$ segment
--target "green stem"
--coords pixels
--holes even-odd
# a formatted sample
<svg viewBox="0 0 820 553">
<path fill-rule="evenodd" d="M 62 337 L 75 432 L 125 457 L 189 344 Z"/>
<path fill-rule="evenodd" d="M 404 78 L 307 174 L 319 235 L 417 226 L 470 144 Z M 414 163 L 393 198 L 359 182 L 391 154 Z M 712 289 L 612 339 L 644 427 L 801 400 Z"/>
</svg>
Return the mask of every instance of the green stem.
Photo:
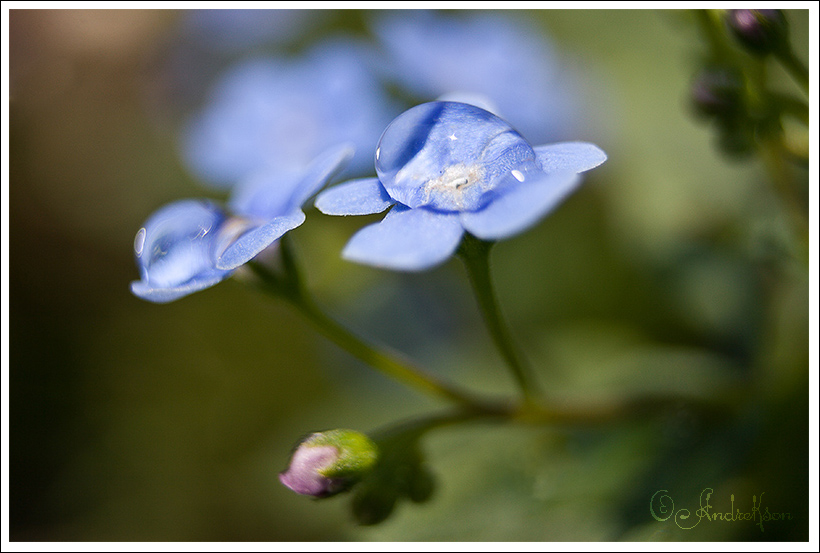
<svg viewBox="0 0 820 553">
<path fill-rule="evenodd" d="M 717 10 L 709 9 L 694 9 L 697 23 L 700 27 L 701 31 L 708 42 L 713 56 L 713 61 L 721 61 L 726 63 L 734 60 L 734 56 L 726 41 L 720 20 L 720 16 Z"/>
<path fill-rule="evenodd" d="M 590 403 L 548 407 L 534 403 L 500 406 L 496 409 L 482 411 L 458 409 L 397 423 L 375 430 L 371 434 L 381 442 L 402 440 L 417 440 L 430 431 L 469 422 L 483 421 L 532 425 L 543 425 L 579 428 L 641 420 L 671 412 L 686 410 L 706 420 L 721 420 L 741 403 L 741 394 L 733 393 L 721 394 L 711 399 L 701 399 L 670 394 Z"/>
<path fill-rule="evenodd" d="M 457 405 L 453 411 L 404 424 L 383 433 L 385 438 L 396 432 L 419 436 L 433 429 L 475 420 L 494 420 L 518 423 L 578 426 L 596 425 L 638 418 L 689 403 L 691 399 L 675 397 L 656 397 L 585 405 L 547 406 L 532 401 L 535 388 L 510 339 L 509 333 L 501 320 L 489 278 L 488 254 L 492 244 L 467 235 L 459 252 L 464 260 L 494 339 L 510 365 L 524 393 L 524 401 L 520 403 L 484 399 L 427 374 L 394 352 L 372 346 L 326 315 L 308 294 L 286 237 L 280 240 L 282 271 L 276 272 L 254 260 L 247 265 L 258 278 L 257 284 L 266 291 L 291 303 L 329 339 L 353 355 L 389 377 L 425 393 L 449 400 Z M 711 405 L 693 407 L 714 410 Z"/>
<path fill-rule="evenodd" d="M 467 393 L 424 372 L 420 369 L 411 365 L 407 360 L 401 359 L 397 353 L 375 348 L 326 315 L 308 298 L 303 297 L 292 304 L 328 338 L 357 358 L 388 376 L 430 395 L 438 396 L 475 409 L 478 405 L 478 400 Z"/>
<path fill-rule="evenodd" d="M 483 412 L 459 409 L 442 413 L 435 414 L 391 424 L 385 427 L 373 431 L 369 434 L 379 443 L 417 442 L 424 434 L 436 429 L 483 419 L 502 421 L 510 420 L 517 409 L 512 406 L 493 412 Z"/>
<path fill-rule="evenodd" d="M 464 263 L 475 295 L 489 332 L 495 344 L 511 371 L 523 395 L 526 402 L 531 402 L 539 395 L 538 390 L 531 372 L 514 343 L 509 330 L 502 317 L 491 280 L 489 264 L 489 253 L 493 243 L 481 240 L 469 234 L 465 234 L 458 252 Z"/>
<path fill-rule="evenodd" d="M 780 199 L 791 224 L 794 243 L 796 247 L 796 254 L 803 264 L 808 265 L 809 255 L 809 216 L 808 209 L 785 162 L 786 153 L 779 137 L 772 137 L 761 140 L 759 146 L 760 156 L 772 180 L 774 191 Z"/>
<path fill-rule="evenodd" d="M 809 89 L 809 72 L 807 66 L 796 56 L 791 48 L 785 48 L 778 51 L 774 54 L 783 66 L 801 87 L 807 93 Z"/>
<path fill-rule="evenodd" d="M 265 290 L 288 301 L 316 326 L 323 335 L 354 356 L 388 376 L 427 394 L 443 398 L 459 404 L 466 410 L 472 412 L 493 412 L 499 409 L 498 405 L 478 398 L 467 392 L 451 384 L 442 381 L 416 367 L 397 353 L 370 345 L 324 313 L 310 296 L 304 286 L 286 237 L 280 240 L 283 270 L 281 275 L 256 262 L 247 264 L 260 279 L 260 283 Z"/>
</svg>

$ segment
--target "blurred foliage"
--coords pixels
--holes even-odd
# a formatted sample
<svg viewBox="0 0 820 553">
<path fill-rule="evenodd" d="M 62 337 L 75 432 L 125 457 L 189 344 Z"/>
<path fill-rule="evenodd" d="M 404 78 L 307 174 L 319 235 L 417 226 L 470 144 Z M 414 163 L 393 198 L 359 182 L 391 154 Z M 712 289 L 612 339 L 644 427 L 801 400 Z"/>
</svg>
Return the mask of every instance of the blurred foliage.
<svg viewBox="0 0 820 553">
<path fill-rule="evenodd" d="M 704 46 L 688 12 L 616 11 L 535 11 L 530 14 L 574 65 L 583 69 L 591 105 L 577 139 L 598 143 L 610 156 L 607 164 L 590 175 L 582 189 L 535 229 L 495 247 L 492 260 L 500 300 L 508 320 L 546 387 L 568 402 L 649 392 L 725 400 L 730 408 L 718 419 L 703 417 L 686 402 L 641 421 L 587 429 L 481 423 L 439 429 L 420 443 L 437 484 L 433 498 L 422 505 L 405 503 L 380 527 L 355 526 L 343 497 L 315 503 L 280 486 L 277 476 L 299 435 L 340 426 L 369 431 L 440 406 L 384 379 L 323 340 L 294 311 L 241 285 L 237 278 L 167 306 L 150 305 L 131 296 L 127 284 L 138 276 L 131 255 L 134 234 L 151 211 L 170 200 L 206 194 L 179 164 L 175 132 L 182 108 L 196 102 L 209 77 L 184 91 L 172 87 L 167 72 L 179 15 L 171 11 L 12 10 L 10 18 L 10 532 L 13 541 L 558 540 L 808 540 L 808 278 L 786 211 L 760 161 L 729 162 L 715 150 L 709 131 L 693 118 L 686 98 Z M 513 392 L 512 385 L 488 339 L 457 261 L 422 274 L 395 274 L 347 263 L 337 256 L 347 239 L 366 220 L 330 218 L 310 209 L 307 224 L 292 233 L 312 288 L 331 312 L 363 334 L 400 349 L 433 371 L 483 392 Z M 750 522 L 703 522 L 691 531 L 652 518 L 649 508 L 653 493 L 667 489 L 677 508 L 696 509 L 703 489 L 712 487 L 714 511 L 727 512 L 732 494 L 737 509 L 750 510 L 753 495 L 792 519 L 766 523 L 765 532 Z M 283 48 L 297 51 L 319 36 L 343 30 L 366 34 L 368 11 L 322 12 L 311 32 Z M 785 10 L 798 58 L 808 60 L 808 10 Z M 800 95 L 790 78 L 772 63 L 770 77 L 782 89 Z M 796 183 L 808 182 L 808 169 L 790 165 L 785 170 Z M 228 59 L 197 58 L 214 76 Z"/>
</svg>

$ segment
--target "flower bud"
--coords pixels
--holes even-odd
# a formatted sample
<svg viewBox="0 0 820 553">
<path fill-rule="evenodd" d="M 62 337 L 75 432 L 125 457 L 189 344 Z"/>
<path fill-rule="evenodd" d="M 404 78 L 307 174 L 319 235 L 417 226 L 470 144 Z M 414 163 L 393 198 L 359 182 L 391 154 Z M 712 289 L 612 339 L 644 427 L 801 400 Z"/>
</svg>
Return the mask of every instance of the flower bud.
<svg viewBox="0 0 820 553">
<path fill-rule="evenodd" d="M 365 435 L 352 430 L 337 429 L 312 434 L 300 443 L 294 451 L 288 469 L 279 475 L 280 481 L 294 492 L 319 498 L 331 496 L 346 490 L 371 471 L 378 458 L 378 447 Z"/>
<path fill-rule="evenodd" d="M 738 41 L 751 53 L 762 56 L 788 47 L 787 43 L 788 33 L 787 22 L 781 10 L 728 10 L 726 18 L 729 26 Z"/>
<path fill-rule="evenodd" d="M 743 83 L 741 77 L 733 70 L 723 67 L 706 67 L 696 75 L 691 87 L 691 100 L 696 113 L 708 117 L 731 117 L 741 112 L 743 108 Z"/>
</svg>

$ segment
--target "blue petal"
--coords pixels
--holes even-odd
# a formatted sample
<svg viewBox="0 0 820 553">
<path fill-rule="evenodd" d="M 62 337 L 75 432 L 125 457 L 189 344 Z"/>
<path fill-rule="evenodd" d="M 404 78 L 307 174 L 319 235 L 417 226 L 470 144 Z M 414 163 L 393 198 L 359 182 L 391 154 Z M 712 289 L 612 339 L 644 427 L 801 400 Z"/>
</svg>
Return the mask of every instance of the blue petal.
<svg viewBox="0 0 820 553">
<path fill-rule="evenodd" d="M 166 288 L 153 288 L 144 281 L 133 281 L 131 284 L 131 292 L 142 299 L 157 303 L 167 303 L 188 295 L 194 292 L 208 288 L 224 280 L 230 274 L 223 271 L 214 271 L 201 275 L 182 286 Z"/>
<path fill-rule="evenodd" d="M 289 168 L 284 170 L 268 168 L 257 172 L 252 177 L 235 188 L 230 201 L 230 207 L 235 213 L 246 217 L 263 221 L 286 214 L 300 207 L 313 194 L 327 184 L 353 155 L 353 147 L 347 143 L 327 150 L 302 169 Z"/>
<path fill-rule="evenodd" d="M 156 211 L 139 231 L 134 244 L 136 259 L 142 280 L 132 284 L 132 291 L 140 297 L 157 302 L 166 302 L 213 285 L 228 276 L 231 272 L 215 268 L 214 250 L 220 229 L 226 218 L 219 208 L 207 201 L 185 200 L 170 204 Z"/>
<path fill-rule="evenodd" d="M 579 175 L 563 173 L 552 175 L 546 175 L 536 180 L 528 180 L 520 185 L 506 189 L 504 194 L 496 198 L 486 207 L 480 211 L 460 213 L 460 219 L 465 229 L 477 237 L 487 240 L 502 239 L 519 233 L 533 225 L 559 204 L 563 199 L 577 187 L 581 180 Z"/>
<path fill-rule="evenodd" d="M 248 262 L 287 232 L 301 225 L 305 219 L 305 215 L 301 210 L 297 209 L 286 215 L 274 218 L 268 223 L 254 227 L 240 235 L 237 239 L 229 244 L 219 255 L 216 261 L 216 268 L 223 270 L 232 270 Z"/>
<path fill-rule="evenodd" d="M 382 268 L 409 271 L 420 271 L 441 263 L 451 256 L 457 247 L 463 234 L 463 230 L 456 214 L 440 213 L 420 208 L 412 209 L 397 204 L 381 222 L 364 228 L 355 234 L 344 249 L 342 255 L 345 259 Z"/>
<path fill-rule="evenodd" d="M 578 173 L 586 171 L 598 166 L 607 160 L 607 155 L 594 144 L 583 142 L 565 142 L 538 146 L 534 148 L 538 161 L 545 172 L 550 174 L 569 171 Z"/>
<path fill-rule="evenodd" d="M 291 169 L 257 171 L 252 177 L 245 180 L 233 189 L 228 205 L 232 212 L 243 217 L 259 221 L 264 221 L 283 214 L 293 209 L 291 200 L 301 181 L 301 172 Z"/>
<path fill-rule="evenodd" d="M 382 212 L 395 202 L 388 194 L 377 178 L 365 178 L 349 181 L 324 191 L 316 198 L 315 207 L 321 212 L 330 215 L 364 215 Z"/>
<path fill-rule="evenodd" d="M 294 207 L 299 207 L 329 182 L 351 159 L 355 152 L 354 145 L 347 143 L 330 148 L 314 159 L 308 167 L 291 200 Z"/>
<path fill-rule="evenodd" d="M 286 119 L 288 103 L 293 103 L 293 95 L 288 89 L 288 79 L 277 80 L 275 75 L 288 75 L 289 66 L 280 60 L 252 59 L 240 63 L 226 71 L 209 93 L 209 100 L 203 111 L 192 118 L 184 132 L 182 148 L 186 163 L 198 177 L 218 188 L 229 189 L 268 162 L 279 162 L 281 158 L 302 161 L 303 141 L 285 142 L 280 139 L 282 121 L 288 121 L 288 125 L 308 125 L 300 120 L 292 122 Z"/>
</svg>

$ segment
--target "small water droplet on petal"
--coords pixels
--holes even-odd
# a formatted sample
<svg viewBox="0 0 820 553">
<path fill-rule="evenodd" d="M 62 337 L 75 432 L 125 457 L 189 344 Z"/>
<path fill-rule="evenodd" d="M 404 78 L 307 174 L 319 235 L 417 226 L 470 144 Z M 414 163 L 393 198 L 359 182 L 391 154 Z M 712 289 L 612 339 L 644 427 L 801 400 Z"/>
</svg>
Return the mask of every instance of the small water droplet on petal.
<svg viewBox="0 0 820 553">
<path fill-rule="evenodd" d="M 525 178 L 522 172 L 514 169 L 511 172 L 514 178 L 520 182 L 524 182 Z"/>
<path fill-rule="evenodd" d="M 134 243 L 134 250 L 138 258 L 142 254 L 146 236 L 146 228 L 140 228 L 136 235 Z"/>
</svg>

